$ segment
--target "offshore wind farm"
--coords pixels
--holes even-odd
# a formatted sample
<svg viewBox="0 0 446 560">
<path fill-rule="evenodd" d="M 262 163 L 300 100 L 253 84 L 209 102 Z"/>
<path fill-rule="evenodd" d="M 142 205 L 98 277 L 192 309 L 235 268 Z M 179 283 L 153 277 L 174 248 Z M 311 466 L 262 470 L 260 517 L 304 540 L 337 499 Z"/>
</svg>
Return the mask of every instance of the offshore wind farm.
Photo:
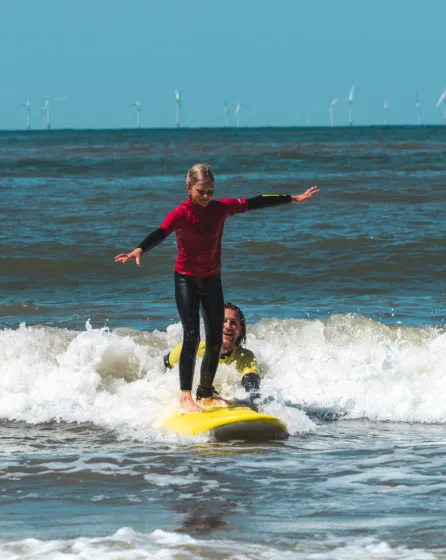
<svg viewBox="0 0 446 560">
<path fill-rule="evenodd" d="M 339 97 L 333 98 L 329 104 L 328 118 L 326 120 L 320 115 L 316 123 L 313 115 L 322 111 L 319 107 L 313 108 L 306 108 L 304 112 L 304 119 L 299 119 L 297 110 L 295 121 L 291 119 L 289 126 L 304 126 L 308 127 L 317 126 L 321 127 L 328 126 L 334 127 L 350 126 L 352 127 L 359 123 L 354 122 L 354 104 L 358 103 L 355 83 L 350 89 L 345 100 L 348 107 L 348 115 L 342 121 L 339 117 L 335 121 L 335 107 L 338 103 Z M 25 107 L 26 114 L 24 125 L 17 124 L 17 129 L 25 128 L 26 130 L 41 129 L 50 130 L 54 128 L 65 128 L 54 123 L 51 116 L 54 107 L 52 102 L 67 101 L 69 98 L 58 96 L 53 97 L 45 96 L 41 108 L 42 123 L 40 127 L 36 119 L 32 119 L 31 108 L 31 103 L 29 99 L 19 107 Z M 220 122 L 209 126 L 217 128 L 222 127 L 233 127 L 237 128 L 253 126 L 249 122 L 242 123 L 241 114 L 245 103 L 235 102 L 231 107 L 226 97 L 223 102 L 223 117 Z M 182 90 L 174 89 L 174 106 L 172 124 L 176 128 L 182 128 L 182 110 L 184 102 Z M 414 93 L 415 101 L 412 121 L 399 124 L 401 125 L 422 125 L 421 112 L 421 101 L 418 92 Z M 133 127 L 130 121 L 123 128 L 142 128 L 141 115 L 142 104 L 138 99 L 127 106 L 135 108 Z M 441 94 L 436 103 L 431 104 L 437 108 L 444 106 L 443 121 L 446 125 L 446 89 Z M 382 122 L 374 125 L 378 126 L 382 125 L 387 126 L 391 124 L 388 117 L 389 109 L 389 103 L 386 98 L 383 105 L 383 113 Z M 193 116 L 189 116 L 187 127 L 195 128 Z M 360 126 L 374 126 L 373 123 L 361 122 Z M 66 128 L 77 128 L 74 125 Z M 152 107 L 152 111 L 156 111 L 156 107 Z M 153 128 L 148 124 L 145 128 Z M 59 114 L 64 110 L 60 109 Z M 249 103 L 245 104 L 249 107 Z"/>
</svg>

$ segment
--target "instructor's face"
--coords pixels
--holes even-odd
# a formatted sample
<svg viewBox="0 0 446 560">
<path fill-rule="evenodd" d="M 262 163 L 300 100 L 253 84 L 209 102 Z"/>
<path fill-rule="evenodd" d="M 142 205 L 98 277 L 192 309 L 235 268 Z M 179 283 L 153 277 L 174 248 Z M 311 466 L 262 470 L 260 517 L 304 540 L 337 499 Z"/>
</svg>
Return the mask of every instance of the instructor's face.
<svg viewBox="0 0 446 560">
<path fill-rule="evenodd" d="M 225 309 L 225 316 L 223 332 L 223 343 L 222 348 L 224 352 L 231 352 L 235 344 L 241 333 L 242 326 L 239 314 L 237 311 L 230 309 Z"/>
</svg>

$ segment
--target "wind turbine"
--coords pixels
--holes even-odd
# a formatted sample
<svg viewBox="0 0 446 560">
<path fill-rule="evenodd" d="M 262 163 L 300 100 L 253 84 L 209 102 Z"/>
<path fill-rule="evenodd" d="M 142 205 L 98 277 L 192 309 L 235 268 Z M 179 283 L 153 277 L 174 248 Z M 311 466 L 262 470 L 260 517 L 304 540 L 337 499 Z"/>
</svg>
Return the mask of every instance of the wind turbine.
<svg viewBox="0 0 446 560">
<path fill-rule="evenodd" d="M 445 106 L 444 107 L 444 122 L 446 125 L 446 88 L 441 95 L 436 105 L 437 109 L 440 106 L 443 101 L 444 101 Z"/>
<path fill-rule="evenodd" d="M 387 116 L 388 106 L 388 102 L 386 99 L 384 102 L 384 125 L 387 125 Z"/>
<path fill-rule="evenodd" d="M 229 114 L 228 116 L 229 109 L 226 99 L 225 102 L 224 108 L 225 118 L 225 127 L 227 128 L 229 125 Z"/>
<path fill-rule="evenodd" d="M 421 104 L 420 102 L 418 93 L 416 93 L 416 100 L 417 118 L 417 124 L 420 125 L 421 125 Z"/>
<path fill-rule="evenodd" d="M 180 125 L 181 105 L 181 98 L 182 94 L 183 93 L 178 90 L 174 91 L 176 102 L 176 127 L 180 129 Z"/>
<path fill-rule="evenodd" d="M 140 129 L 140 116 L 141 106 L 140 101 L 136 100 L 135 102 L 129 105 L 129 107 L 136 107 L 136 128 L 139 129 Z"/>
<path fill-rule="evenodd" d="M 240 125 L 240 118 L 241 104 L 239 103 L 237 103 L 234 114 L 235 118 L 236 116 L 237 122 L 237 126 L 239 129 Z"/>
<path fill-rule="evenodd" d="M 334 108 L 338 100 L 338 98 L 336 98 L 332 100 L 330 104 L 330 111 L 329 109 L 330 115 L 330 124 L 333 128 L 334 124 Z"/>
<path fill-rule="evenodd" d="M 43 125 L 44 129 L 49 129 L 50 127 L 50 111 L 49 100 L 47 99 L 46 98 L 42 107 L 43 117 Z"/>
<path fill-rule="evenodd" d="M 31 108 L 31 104 L 29 100 L 27 100 L 26 103 L 22 104 L 21 107 L 26 107 L 26 129 L 29 130 L 30 130 L 30 118 Z"/>
<path fill-rule="evenodd" d="M 42 108 L 44 115 L 44 127 L 48 130 L 52 129 L 51 128 L 50 107 L 50 101 L 61 101 L 66 99 L 63 97 L 45 97 L 44 104 Z"/>
<path fill-rule="evenodd" d="M 355 90 L 355 85 L 353 85 L 351 89 L 348 97 L 347 100 L 349 104 L 349 126 L 352 126 L 353 124 L 352 108 Z"/>
</svg>

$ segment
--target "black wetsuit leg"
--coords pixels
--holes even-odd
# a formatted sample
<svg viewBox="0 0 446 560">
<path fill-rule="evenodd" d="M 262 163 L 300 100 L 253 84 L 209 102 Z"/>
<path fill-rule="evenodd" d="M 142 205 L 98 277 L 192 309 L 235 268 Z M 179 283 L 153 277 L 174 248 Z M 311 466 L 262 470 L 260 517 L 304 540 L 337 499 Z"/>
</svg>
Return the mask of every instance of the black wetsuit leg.
<svg viewBox="0 0 446 560">
<path fill-rule="evenodd" d="M 175 272 L 175 292 L 176 302 L 183 328 L 183 343 L 179 361 L 180 387 L 181 390 L 191 390 L 198 347 L 200 339 L 199 322 L 199 306 L 200 302 L 199 287 L 195 278 Z"/>
<path fill-rule="evenodd" d="M 197 398 L 210 397 L 213 393 L 212 385 L 218 366 L 223 339 L 224 311 L 224 299 L 222 285 L 220 276 L 214 276 L 202 280 L 202 290 L 200 299 L 206 337 L 205 352 L 202 363 L 201 368 L 200 384 L 197 390 Z"/>
<path fill-rule="evenodd" d="M 213 393 L 212 385 L 218 365 L 222 341 L 222 335 L 224 320 L 224 299 L 220 275 L 201 279 L 175 273 L 175 291 L 176 301 L 183 328 L 183 344 L 180 356 L 179 366 L 180 374 L 180 390 L 191 390 L 198 346 L 200 338 L 199 331 L 199 308 L 201 304 L 206 336 L 206 349 L 202 364 L 201 371 L 200 385 L 197 391 L 198 398 L 211 397 Z"/>
</svg>

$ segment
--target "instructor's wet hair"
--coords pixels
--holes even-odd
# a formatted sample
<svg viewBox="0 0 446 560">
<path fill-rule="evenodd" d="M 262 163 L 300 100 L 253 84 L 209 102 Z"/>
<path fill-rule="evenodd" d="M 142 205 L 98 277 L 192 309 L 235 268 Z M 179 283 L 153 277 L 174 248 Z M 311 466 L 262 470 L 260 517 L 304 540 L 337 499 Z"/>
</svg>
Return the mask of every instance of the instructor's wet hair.
<svg viewBox="0 0 446 560">
<path fill-rule="evenodd" d="M 209 165 L 203 164 L 196 164 L 189 170 L 187 174 L 186 181 L 193 187 L 197 182 L 202 181 L 209 181 L 214 182 L 214 175 Z"/>
<path fill-rule="evenodd" d="M 241 331 L 239 336 L 235 343 L 236 347 L 237 346 L 243 347 L 246 343 L 246 322 L 245 317 L 243 313 L 240 308 L 231 302 L 228 302 L 224 304 L 225 309 L 230 309 L 237 312 L 239 314 L 241 326 Z"/>
</svg>

